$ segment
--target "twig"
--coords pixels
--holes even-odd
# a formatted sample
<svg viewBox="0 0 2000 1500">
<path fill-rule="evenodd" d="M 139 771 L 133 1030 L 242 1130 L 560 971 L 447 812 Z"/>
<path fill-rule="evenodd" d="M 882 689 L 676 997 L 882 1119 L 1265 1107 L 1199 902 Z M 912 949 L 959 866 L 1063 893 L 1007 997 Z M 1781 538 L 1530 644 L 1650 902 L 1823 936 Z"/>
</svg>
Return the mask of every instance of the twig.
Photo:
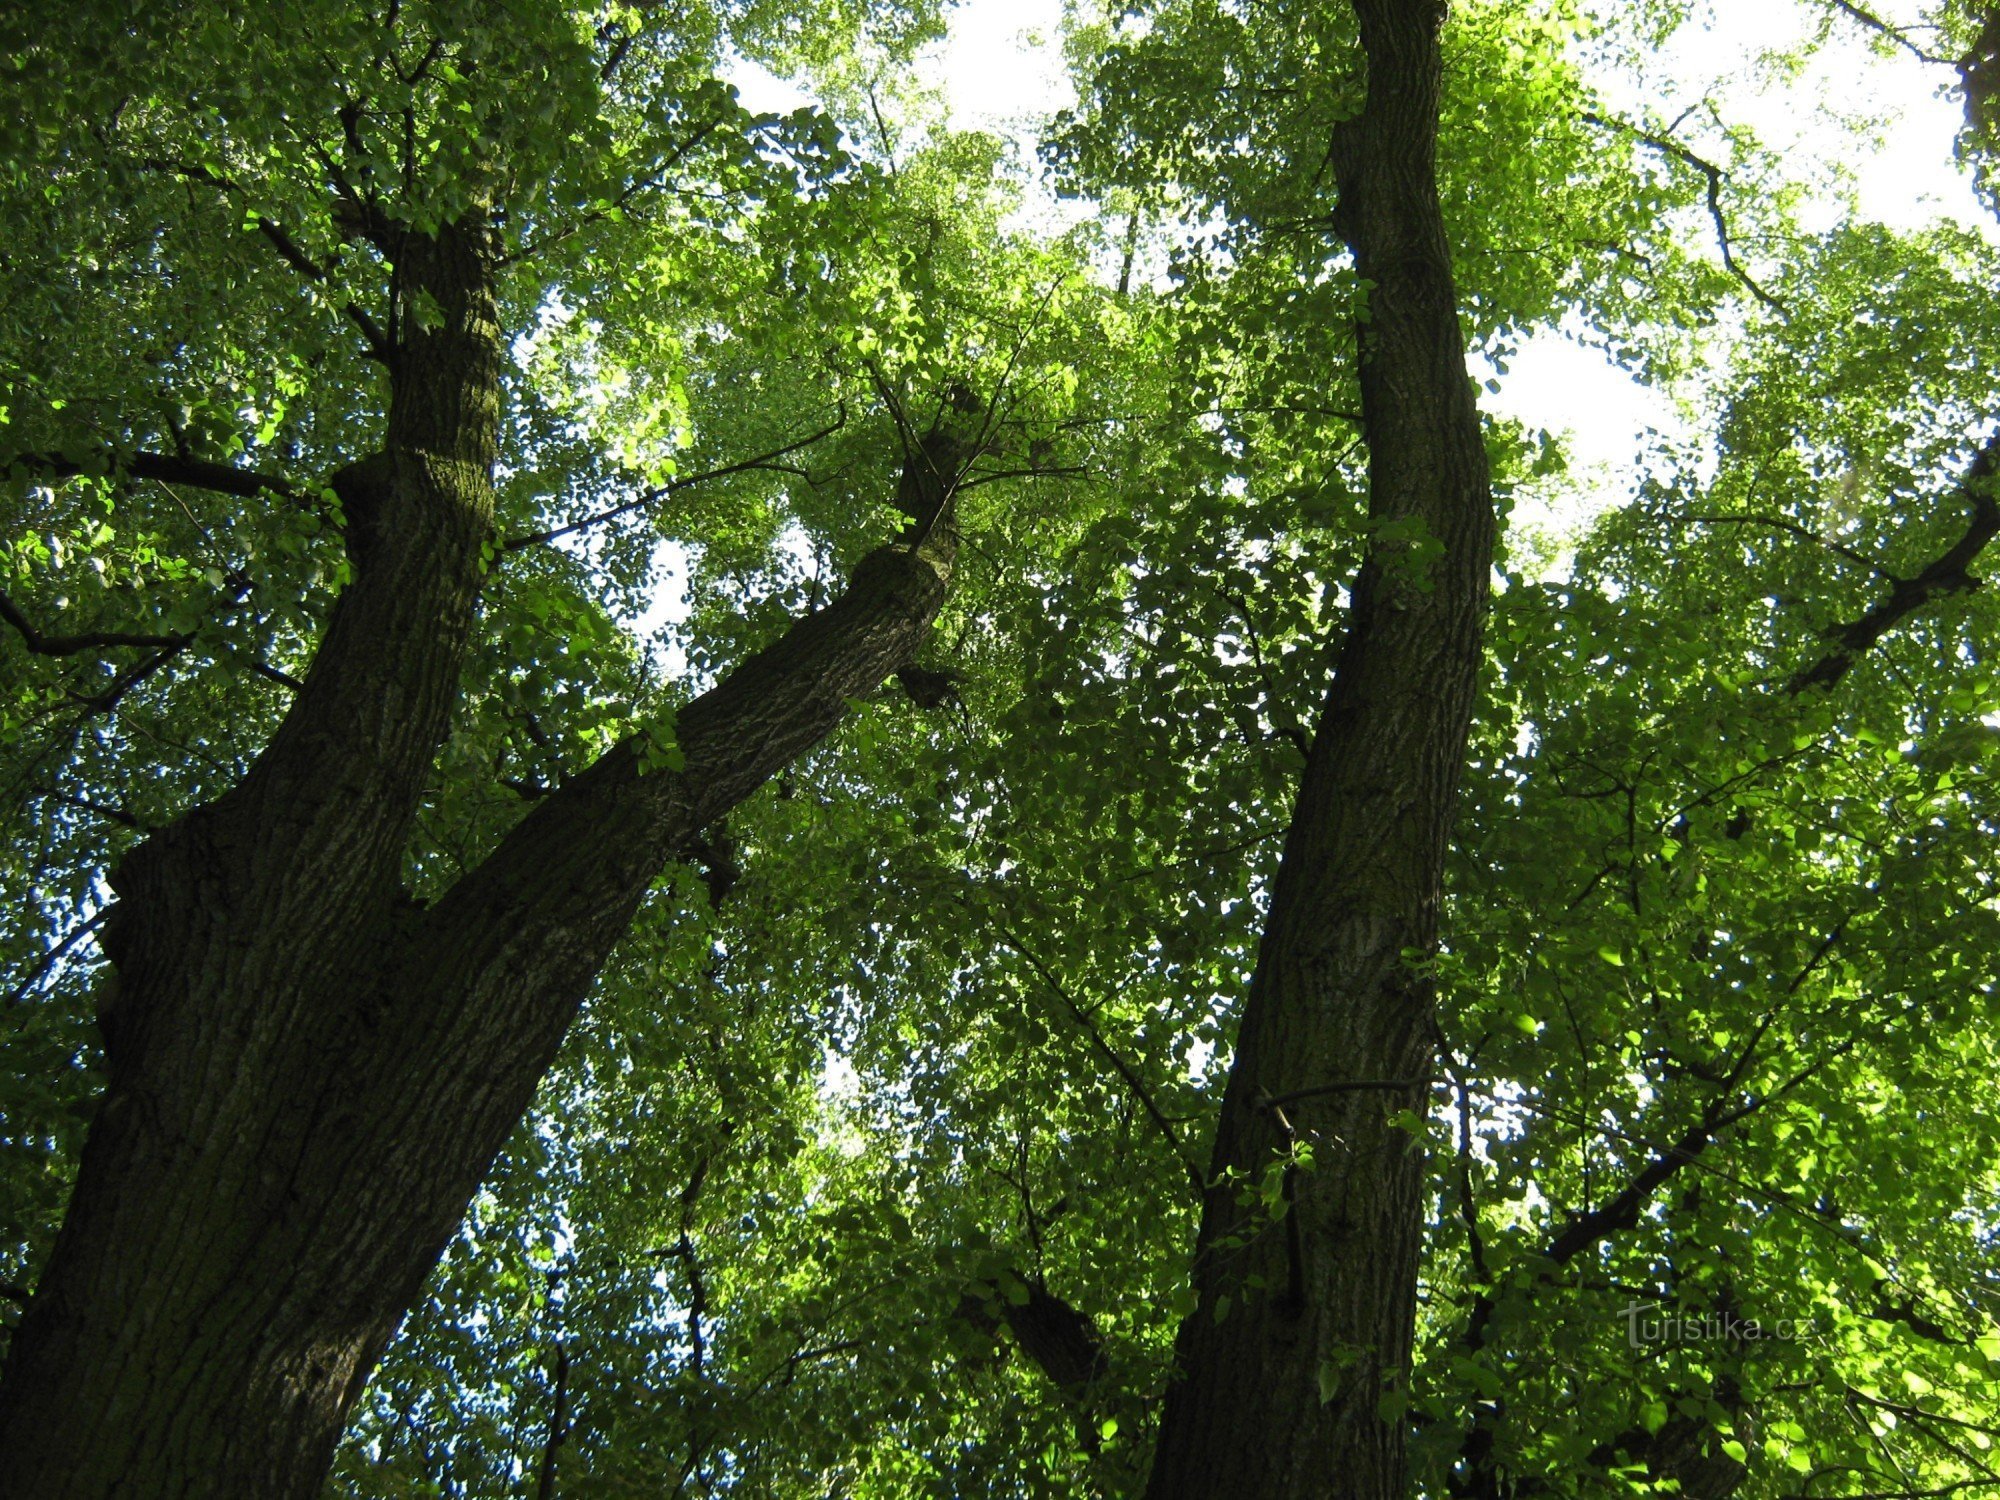
<svg viewBox="0 0 2000 1500">
<path fill-rule="evenodd" d="M 1906 30 L 1892 25 L 1850 0 L 1826 0 L 1833 8 L 1868 29 L 1886 38 L 1923 62 L 1948 66 L 1957 66 L 1954 60 L 1930 54 L 1911 41 Z"/>
<path fill-rule="evenodd" d="M 796 467 L 777 464 L 776 460 L 820 441 L 841 430 L 848 417 L 842 403 L 836 422 L 809 435 L 748 459 L 698 474 L 678 478 L 646 491 L 634 499 L 571 523 L 545 531 L 512 537 L 501 544 L 502 552 L 512 552 L 553 541 L 653 504 L 672 494 L 695 485 L 753 470 L 774 470 L 797 473 Z"/>
<path fill-rule="evenodd" d="M 1897 577 L 1889 569 L 1855 549 L 1822 536 L 1806 527 L 1777 515 L 1747 514 L 1688 514 L 1677 517 L 1684 522 L 1702 525 L 1755 525 L 1785 532 L 1815 544 L 1847 559 L 1893 583 Z"/>
<path fill-rule="evenodd" d="M 1654 134 L 1625 122 L 1615 121 L 1587 112 L 1582 118 L 1587 123 L 1606 129 L 1621 130 L 1653 149 L 1698 171 L 1705 178 L 1707 207 L 1716 231 L 1721 258 L 1726 269 L 1762 304 L 1781 315 L 1789 315 L 1786 303 L 1763 288 L 1737 261 L 1721 197 L 1721 190 L 1727 174 L 1718 166 L 1671 137 Z"/>
<path fill-rule="evenodd" d="M 1191 1160 L 1179 1136 L 1142 1081 L 1104 1037 L 1085 1011 L 1048 967 L 1024 945 L 1012 928 L 1002 923 L 998 928 L 1003 943 L 1029 964 L 1036 974 L 1065 1007 L 1096 1048 L 1110 1063 L 1140 1103 L 1185 1170 L 1197 1196 L 1205 1192 L 1205 1183 L 1201 1173 Z"/>
<path fill-rule="evenodd" d="M 10 1009 L 18 1005 L 65 956 L 77 943 L 95 933 L 109 916 L 109 907 L 98 912 L 80 924 L 45 952 L 32 969 L 7 995 L 5 1005 Z"/>
<path fill-rule="evenodd" d="M 893 180 L 897 175 L 898 169 L 892 141 L 878 102 L 875 86 L 871 81 L 868 87 L 867 94 L 872 116 L 881 140 L 890 178 Z"/>
<path fill-rule="evenodd" d="M 687 140 L 671 151 L 649 176 L 633 180 L 604 206 L 587 211 L 566 225 L 536 240 L 528 242 L 510 254 L 499 257 L 497 265 L 505 266 L 528 260 L 570 239 L 590 225 L 612 219 L 641 194 L 662 189 L 666 184 L 667 175 L 721 127 L 723 120 L 718 117 L 700 126 Z"/>
</svg>

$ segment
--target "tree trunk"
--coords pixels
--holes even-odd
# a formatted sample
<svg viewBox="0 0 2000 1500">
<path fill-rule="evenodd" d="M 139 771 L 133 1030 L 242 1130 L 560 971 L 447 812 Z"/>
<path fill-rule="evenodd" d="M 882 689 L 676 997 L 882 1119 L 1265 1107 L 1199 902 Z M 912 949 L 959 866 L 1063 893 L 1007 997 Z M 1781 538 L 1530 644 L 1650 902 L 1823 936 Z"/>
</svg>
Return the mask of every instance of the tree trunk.
<svg viewBox="0 0 2000 1500">
<path fill-rule="evenodd" d="M 1346 1496 L 1401 1500 L 1406 1488 L 1402 1407 L 1412 1347 L 1425 1172 L 1418 1136 L 1394 1117 L 1426 1111 L 1434 1057 L 1433 992 L 1422 963 L 1435 950 L 1442 871 L 1478 674 L 1494 529 L 1482 437 L 1467 370 L 1434 171 L 1442 0 L 1354 0 L 1369 73 L 1365 108 L 1335 144 L 1340 198 L 1333 225 L 1352 248 L 1367 297 L 1357 324 L 1374 542 L 1353 591 L 1348 630 L 1304 773 L 1225 1093 L 1194 1270 L 1199 1307 L 1182 1327 L 1148 1494 L 1154 1500 Z"/>
<path fill-rule="evenodd" d="M 14 1339 L 0 1400 L 0 1497 L 315 1495 L 353 1402 L 547 1068 L 584 994 L 660 870 L 724 812 L 833 729 L 848 703 L 912 661 L 950 581 L 950 475 L 921 475 L 944 519 L 921 545 L 888 546 L 861 563 L 844 598 L 804 619 L 679 715 L 680 771 L 653 770 L 631 741 L 538 805 L 486 861 L 428 910 L 407 900 L 400 879 L 412 819 L 448 720 L 474 615 L 498 439 L 500 343 L 490 234 L 477 215 L 428 239 L 400 233 L 391 246 L 407 307 L 422 288 L 445 317 L 395 350 L 385 451 L 338 476 L 354 571 L 288 717 L 239 785 L 136 849 L 111 878 L 118 902 L 103 941 L 115 972 L 101 1008 L 108 1080 L 58 1242 Z"/>
</svg>

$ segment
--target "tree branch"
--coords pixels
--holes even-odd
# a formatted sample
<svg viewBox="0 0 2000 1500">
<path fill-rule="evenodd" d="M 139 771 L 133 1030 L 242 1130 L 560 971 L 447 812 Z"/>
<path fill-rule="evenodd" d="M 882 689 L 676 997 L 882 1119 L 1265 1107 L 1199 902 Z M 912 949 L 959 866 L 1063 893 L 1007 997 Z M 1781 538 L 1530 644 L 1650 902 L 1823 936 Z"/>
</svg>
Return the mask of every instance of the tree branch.
<svg viewBox="0 0 2000 1500">
<path fill-rule="evenodd" d="M 88 696 L 72 693 L 71 697 L 88 715 L 109 713 L 118 706 L 128 694 L 176 660 L 194 639 L 190 636 L 176 644 L 163 648 L 120 674 L 104 692 Z"/>
<path fill-rule="evenodd" d="M 324 281 L 332 269 L 340 263 L 336 254 L 323 265 L 312 258 L 279 223 L 266 216 L 259 216 L 256 227 L 295 271 L 313 281 Z"/>
<path fill-rule="evenodd" d="M 615 219 L 635 199 L 645 193 L 657 191 L 665 186 L 667 175 L 722 127 L 724 120 L 719 117 L 704 123 L 685 141 L 669 153 L 649 176 L 632 180 L 604 206 L 587 211 L 568 224 L 499 258 L 497 264 L 504 266 L 526 261 L 566 241 L 593 224 Z"/>
<path fill-rule="evenodd" d="M 1636 1227 L 1642 1211 L 1660 1187 L 1687 1166 L 1694 1165 L 1725 1130 L 1781 1098 L 1854 1049 L 1858 1041 L 1853 1037 L 1828 1051 L 1774 1089 L 1731 1106 L 1724 1104 L 1747 1073 L 1757 1046 L 1778 1013 L 1774 1005 L 1745 1044 L 1720 1090 L 1706 1103 L 1699 1121 L 1668 1146 L 1649 1146 L 1652 1158 L 1613 1199 L 1592 1211 L 1575 1216 L 1539 1253 L 1547 1265 L 1536 1277 L 1546 1283 L 1556 1271 L 1610 1236 Z M 1495 1433 L 1491 1421 L 1478 1421 L 1468 1428 L 1459 1448 L 1468 1478 L 1459 1482 L 1461 1494 L 1482 1495 L 1495 1493 L 1492 1460 Z M 1469 1355 L 1483 1350 L 1498 1306 L 1490 1290 L 1478 1292 L 1461 1343 Z M 1788 999 L 1819 969 L 1848 926 L 1845 918 L 1826 935 L 1785 989 Z M 1484 1262 L 1475 1218 L 1469 1221 L 1476 1257 Z M 1462 1142 L 1468 1127 L 1462 1113 Z"/>
<path fill-rule="evenodd" d="M 293 270 L 310 281 L 324 283 L 341 262 L 337 251 L 322 261 L 309 254 L 282 224 L 266 215 L 258 215 L 254 226 Z M 213 186 L 225 194 L 241 199 L 251 196 L 242 184 L 203 166 L 150 157 L 140 164 L 150 170 Z M 342 310 L 367 339 L 371 358 L 386 365 L 394 347 L 373 317 L 357 302 L 348 302 Z M 386 239 L 377 223 L 369 236 L 379 242 Z M 329 173 L 336 182 L 344 183 L 337 172 Z"/>
<path fill-rule="evenodd" d="M 1767 291 L 1740 265 L 1735 256 L 1732 238 L 1721 199 L 1721 190 L 1727 175 L 1721 168 L 1671 137 L 1654 134 L 1626 122 L 1612 120 L 1594 113 L 1586 113 L 1582 117 L 1586 123 L 1607 129 L 1622 131 L 1664 155 L 1696 170 L 1705 178 L 1707 208 L 1717 234 L 1719 251 L 1725 268 L 1764 306 L 1782 315 L 1789 311 L 1785 302 Z"/>
<path fill-rule="evenodd" d="M 294 676 L 261 660 L 250 662 L 250 669 L 258 675 L 294 693 L 300 691 L 303 687 L 302 681 Z"/>
<path fill-rule="evenodd" d="M 1083 1401 L 1104 1371 L 1103 1337 L 1092 1318 L 1032 1278 L 1018 1277 L 1026 1292 L 1026 1301 L 1012 1302 L 998 1286 L 989 1287 L 990 1295 L 966 1294 L 957 1306 L 956 1315 L 992 1336 L 1003 1322 L 1021 1350 L 1064 1395 L 1073 1401 Z"/>
<path fill-rule="evenodd" d="M 112 648 L 135 647 L 157 649 L 183 647 L 191 637 L 184 635 L 168 636 L 119 632 L 95 632 L 70 635 L 50 635 L 39 631 L 6 594 L 0 592 L 0 619 L 15 628 L 31 653 L 48 656 L 64 656 Z"/>
<path fill-rule="evenodd" d="M 1996 471 L 2000 469 L 2000 430 L 1996 430 L 1978 452 L 1956 490 L 1957 501 L 1971 509 L 1966 528 L 1954 544 L 1913 577 L 1894 579 L 1889 592 L 1861 617 L 1827 632 L 1834 645 L 1814 663 L 1792 676 L 1786 691 L 1795 695 L 1814 687 L 1832 689 L 1860 657 L 1894 627 L 1938 598 L 1978 588 L 1981 581 L 1967 570 L 2000 532 L 2000 502 L 1994 498 Z"/>
<path fill-rule="evenodd" d="M 1853 20 L 1866 29 L 1883 37 L 1923 62 L 1955 67 L 1953 60 L 1931 54 L 1910 40 L 1907 29 L 1893 26 L 1863 7 L 1848 0 L 1825 0 L 1833 9 Z"/>
<path fill-rule="evenodd" d="M 299 490 L 285 478 L 199 459 L 140 451 L 124 455 L 108 454 L 100 461 L 88 461 L 57 453 L 26 453 L 10 459 L 6 466 L 7 472 L 62 478 L 110 472 L 180 484 L 240 498 L 252 498 L 265 491 L 295 500 L 304 499 Z"/>
<path fill-rule="evenodd" d="M 121 808 L 101 803 L 79 795 L 60 791 L 54 788 L 43 787 L 36 789 L 56 803 L 90 813 L 129 829 L 141 832 L 151 831 L 138 817 Z"/>
<path fill-rule="evenodd" d="M 1878 562 L 1855 549 L 1820 535 L 1809 528 L 1781 516 L 1760 513 L 1726 514 L 1690 514 L 1682 514 L 1678 519 L 1691 524 L 1707 526 L 1732 525 L 1760 526 L 1792 535 L 1832 552 L 1890 581 L 1895 581 L 1895 575 Z"/>
<path fill-rule="evenodd" d="M 1029 964 L 1032 970 L 1063 1004 L 1075 1021 L 1128 1087 L 1166 1141 L 1188 1176 L 1197 1196 L 1204 1192 L 1205 1184 L 1200 1171 L 1188 1154 L 1177 1133 L 1142 1081 L 1090 1020 L 1088 1012 L 1074 999 L 1049 968 L 1023 944 L 1016 933 L 1003 922 L 998 929 L 1003 943 Z"/>
<path fill-rule="evenodd" d="M 596 513 L 578 521 L 544 531 L 508 538 L 500 547 L 504 553 L 547 543 L 643 508 L 681 490 L 718 479 L 753 470 L 773 470 L 796 473 L 796 468 L 777 464 L 777 460 L 823 440 L 842 429 L 848 419 L 844 403 L 832 424 L 806 436 L 748 459 L 697 474 L 680 477 L 646 491 L 632 500 Z"/>
<path fill-rule="evenodd" d="M 109 916 L 108 906 L 81 923 L 43 953 L 30 970 L 7 994 L 4 1003 L 10 1009 L 20 1003 L 69 952 L 79 942 L 95 933 Z"/>
<path fill-rule="evenodd" d="M 595 976 L 630 925 L 662 870 L 727 812 L 828 736 L 858 700 L 915 657 L 947 592 L 954 537 L 947 528 L 922 555 L 892 543 L 862 559 L 841 599 L 797 619 L 781 639 L 747 659 L 673 718 L 632 735 L 533 806 L 493 852 L 408 925 L 383 990 L 388 1014 L 376 1087 L 385 1121 L 369 1163 L 418 1196 L 459 1202 L 523 1112 Z M 466 1083 L 462 1109 L 434 1124 L 432 1150 L 413 1154 L 395 1148 L 395 1125 L 422 1093 L 421 1080 L 445 1060 Z"/>
<path fill-rule="evenodd" d="M 568 1436 L 569 1422 L 568 1384 L 569 1360 L 566 1346 L 559 1339 L 555 1344 L 552 1362 L 553 1376 L 552 1404 L 547 1436 L 540 1460 L 536 1492 L 537 1500 L 550 1500 L 555 1493 L 554 1485 L 558 1455 Z"/>
</svg>

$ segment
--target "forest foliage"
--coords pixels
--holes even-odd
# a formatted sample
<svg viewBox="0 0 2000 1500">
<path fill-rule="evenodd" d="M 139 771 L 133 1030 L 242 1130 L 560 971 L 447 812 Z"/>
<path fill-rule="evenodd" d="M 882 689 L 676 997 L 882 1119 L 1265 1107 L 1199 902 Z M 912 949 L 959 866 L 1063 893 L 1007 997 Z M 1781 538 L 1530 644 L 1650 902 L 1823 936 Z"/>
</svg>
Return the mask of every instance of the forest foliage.
<svg viewBox="0 0 2000 1500">
<path fill-rule="evenodd" d="M 82 1 L 0 25 L 0 470 L 0 881 L 0 1280 L 23 1303 L 55 1238 L 101 1079 L 98 932 L 120 854 L 236 782 L 285 714 L 350 570 L 331 473 L 368 451 L 386 395 L 380 345 L 437 314 L 383 292 L 382 261 L 329 177 L 387 194 L 418 227 L 487 205 L 503 239 L 501 461 L 476 632 L 404 864 L 413 900 L 442 893 L 533 806 L 639 727 L 673 767 L 675 715 L 910 523 L 897 476 L 941 420 L 975 423 L 950 597 L 919 660 L 662 875 L 357 1408 L 333 1484 L 350 1495 L 1016 1496 L 1139 1493 L 1181 1317 L 1212 1125 L 1303 760 L 1364 552 L 1390 540 L 1422 589 L 1428 538 L 1371 533 L 1354 338 L 1370 292 L 1332 231 L 1328 134 L 1361 107 L 1355 23 L 1345 4 L 1188 0 L 1073 6 L 1066 41 L 1079 103 L 1041 126 L 1042 157 L 950 123 L 912 71 L 950 16 L 896 0 L 125 7 Z M 1429 1159 L 1416 1367 L 1385 1399 L 1422 1494 L 1908 1497 L 2000 1491 L 2000 891 L 1996 603 L 1978 586 L 2000 435 L 2000 264 L 1991 220 L 1890 228 L 1855 213 L 1837 165 L 1787 154 L 1698 97 L 1633 97 L 1639 58 L 1703 16 L 1698 5 L 1461 0 L 1447 20 L 1439 170 L 1468 350 L 1500 379 L 1525 340 L 1558 331 L 1602 351 L 1685 413 L 1607 483 L 1574 462 L 1566 434 L 1486 416 L 1495 500 L 1584 516 L 1572 535 L 1504 531 L 1436 956 L 1441 1065 L 1429 1108 L 1399 1122 Z M 1968 100 L 1965 172 L 1987 161 L 1979 56 L 1993 27 L 1969 0 L 1873 9 L 1804 3 L 1774 77 L 1839 47 L 1908 56 Z M 814 107 L 763 114 L 724 79 L 747 61 L 807 88 Z M 1281 1234 L 1284 1175 L 1246 1183 Z M 220 494 L 204 464 L 264 478 Z"/>
</svg>

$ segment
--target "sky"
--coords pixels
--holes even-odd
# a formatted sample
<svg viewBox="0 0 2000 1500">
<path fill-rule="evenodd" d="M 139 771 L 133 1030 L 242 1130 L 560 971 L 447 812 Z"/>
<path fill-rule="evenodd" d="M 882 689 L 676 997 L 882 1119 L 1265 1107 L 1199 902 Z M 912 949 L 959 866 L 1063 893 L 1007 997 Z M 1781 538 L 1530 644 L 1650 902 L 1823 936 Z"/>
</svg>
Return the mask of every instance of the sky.
<svg viewBox="0 0 2000 1500">
<path fill-rule="evenodd" d="M 1647 104 L 1667 118 L 1707 97 L 1725 119 L 1747 124 L 1773 147 L 1843 164 L 1854 172 L 1860 214 L 1904 229 L 1947 214 L 1984 228 L 1988 222 L 1952 160 L 1952 142 L 1960 117 L 1957 101 L 1939 94 L 1949 75 L 1902 53 L 1883 59 L 1848 22 L 1835 27 L 1833 43 L 1798 77 L 1773 79 L 1762 58 L 1808 31 L 1818 13 L 1809 0 L 1718 0 L 1702 24 L 1685 27 L 1651 63 L 1642 90 L 1627 87 L 1612 97 L 1635 115 Z M 1549 527 L 1574 528 L 1593 509 L 1622 501 L 1648 429 L 1685 430 L 1669 396 L 1643 388 L 1600 355 L 1555 333 L 1529 340 L 1485 403 L 1494 413 L 1569 434 L 1577 468 L 1590 476 L 1591 504 L 1559 511 L 1523 505 L 1515 519 Z M 955 124 L 1012 135 L 1031 154 L 1035 121 L 1075 100 L 1060 51 L 1061 0 L 961 0 L 952 13 L 949 38 L 922 61 L 921 76 L 942 90 Z M 1857 152 L 1854 138 L 1827 117 L 1840 111 L 1873 125 L 1880 136 L 1874 150 Z M 1816 208 L 1810 228 L 1829 227 L 1848 211 L 1830 198 Z"/>
<path fill-rule="evenodd" d="M 1613 105 L 1630 117 L 1671 118 L 1706 99 L 1723 119 L 1751 127 L 1765 143 L 1797 161 L 1839 165 L 1853 175 L 1855 212 L 1905 230 L 1947 214 L 1990 234 L 1996 230 L 1953 162 L 1953 139 L 1961 117 L 1948 72 L 1900 52 L 1884 58 L 1845 20 L 1835 25 L 1830 43 L 1796 76 L 1768 66 L 1766 55 L 1810 32 L 1826 0 L 1693 0 L 1705 13 L 1644 64 L 1641 79 L 1598 78 Z M 1548 538 L 1538 572 L 1546 578 L 1565 575 L 1573 539 L 1594 515 L 1627 499 L 1651 431 L 1686 437 L 1691 427 L 1671 394 L 1642 386 L 1595 351 L 1552 331 L 1527 340 L 1481 404 L 1494 414 L 1567 435 L 1575 483 L 1555 495 L 1518 495 L 1510 523 Z M 953 124 L 1014 138 L 1023 161 L 1033 163 L 1038 122 L 1076 100 L 1061 50 L 1062 0 L 958 0 L 950 12 L 948 37 L 919 59 L 917 82 L 941 92 Z M 811 102 L 809 94 L 751 65 L 739 64 L 729 75 L 752 108 L 786 111 Z M 642 637 L 686 613 L 680 589 L 669 584 L 637 628 Z M 1830 228 L 1851 210 L 1835 195 L 1807 208 L 1807 229 Z M 661 568 L 684 580 L 684 557 L 668 549 Z M 1911 0 L 1879 0 L 1875 12 L 1892 17 Z M 1875 141 L 1859 140 L 1841 119 L 1871 127 Z M 1077 209 L 1045 200 L 1042 210 L 1057 216 Z"/>
<path fill-rule="evenodd" d="M 1844 165 L 1853 175 L 1856 213 L 1898 228 L 1915 228 L 1945 214 L 1988 231 L 1992 225 L 1952 161 L 1960 105 L 1940 92 L 1950 77 L 1905 55 L 1881 58 L 1849 27 L 1799 75 L 1780 78 L 1762 64 L 1765 54 L 1804 35 L 1815 15 L 1808 0 L 1718 0 L 1704 24 L 1686 27 L 1649 63 L 1645 79 L 1611 92 L 1611 102 L 1633 118 L 1646 111 L 1667 118 L 1706 98 L 1723 118 L 1750 126 L 1772 148 Z M 1644 388 L 1598 353 L 1555 332 L 1528 340 L 1482 405 L 1532 426 L 1567 432 L 1585 492 L 1554 505 L 1523 498 L 1512 522 L 1572 537 L 1595 512 L 1626 500 L 1649 430 L 1685 434 L 1688 426 L 1669 395 Z M 1013 137 L 1032 162 L 1037 122 L 1076 100 L 1059 47 L 1063 0 L 958 0 L 947 39 L 921 60 L 919 79 L 942 92 L 954 125 Z M 807 97 L 768 76 L 746 72 L 735 79 L 753 108 L 793 108 Z M 824 1086 L 830 1098 L 857 1087 L 851 1064 L 829 1051 Z M 1830 228 L 1851 210 L 1832 196 L 1807 210 L 1807 229 Z M 1833 116 L 1870 123 L 1877 138 L 1867 150 Z M 1566 549 L 1555 550 L 1544 576 L 1559 576 L 1567 567 Z"/>
</svg>

